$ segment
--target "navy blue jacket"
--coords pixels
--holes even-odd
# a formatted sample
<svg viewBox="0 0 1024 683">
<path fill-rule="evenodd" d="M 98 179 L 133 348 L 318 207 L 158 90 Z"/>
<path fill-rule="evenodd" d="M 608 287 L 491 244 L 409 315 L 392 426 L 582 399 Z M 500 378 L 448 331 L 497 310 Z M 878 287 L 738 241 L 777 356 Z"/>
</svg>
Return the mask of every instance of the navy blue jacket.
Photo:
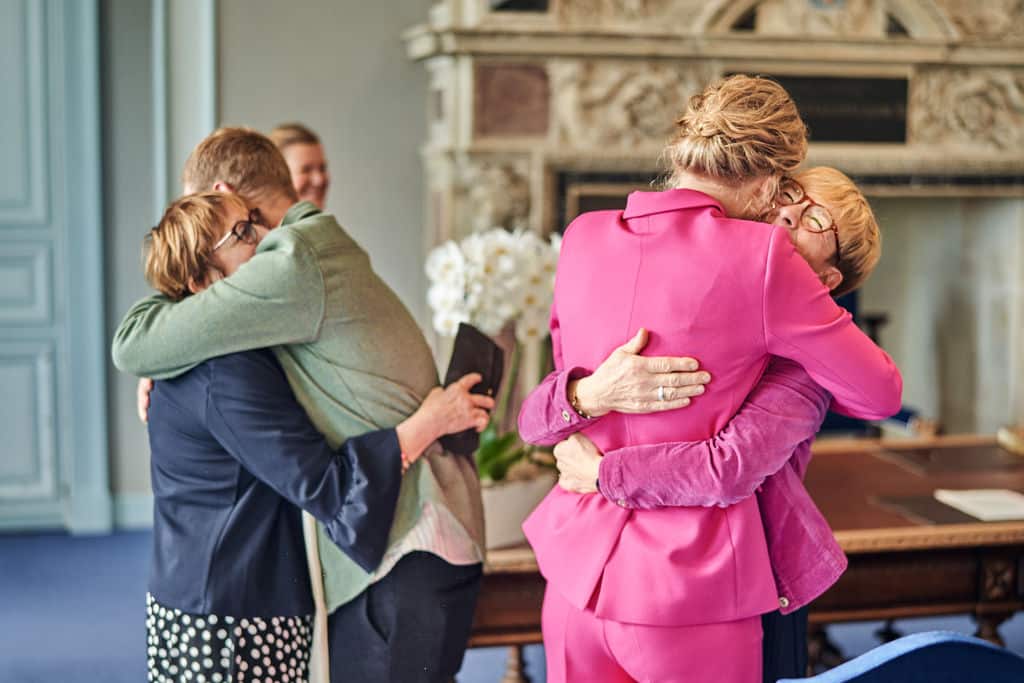
<svg viewBox="0 0 1024 683">
<path fill-rule="evenodd" d="M 231 354 L 206 361 L 180 377 L 155 383 L 149 410 L 149 432 L 154 503 L 154 553 L 148 590 L 159 603 L 190 613 L 264 617 L 305 615 L 314 612 L 299 509 L 306 510 L 324 524 L 333 541 L 367 572 L 375 569 L 384 554 L 401 483 L 401 454 L 395 429 L 371 432 L 344 442 L 337 451 L 331 449 L 307 418 L 272 353 L 264 349 Z"/>
</svg>

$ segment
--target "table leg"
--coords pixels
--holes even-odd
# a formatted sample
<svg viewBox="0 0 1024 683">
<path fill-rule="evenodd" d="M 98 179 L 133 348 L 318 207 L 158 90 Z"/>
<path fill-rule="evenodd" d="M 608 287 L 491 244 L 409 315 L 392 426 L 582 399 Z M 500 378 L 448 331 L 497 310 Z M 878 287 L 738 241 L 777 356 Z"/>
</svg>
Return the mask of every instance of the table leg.
<svg viewBox="0 0 1024 683">
<path fill-rule="evenodd" d="M 532 683 L 524 671 L 523 650 L 523 645 L 510 646 L 507 650 L 506 665 L 505 674 L 500 683 Z"/>
<path fill-rule="evenodd" d="M 981 593 L 982 601 L 976 607 L 975 616 L 978 626 L 976 636 L 1002 647 L 1005 645 L 998 631 L 999 625 L 1014 615 L 1014 610 L 998 605 L 990 604 L 994 602 L 1004 602 L 1018 597 L 1017 558 L 1004 552 L 993 552 L 982 557 Z"/>
<path fill-rule="evenodd" d="M 995 613 L 975 614 L 975 619 L 977 622 L 978 626 L 975 636 L 1001 647 L 1005 647 L 1005 642 L 999 632 L 998 627 L 1005 621 L 1014 615 L 1011 611 L 1010 613 Z"/>
<path fill-rule="evenodd" d="M 887 620 L 882 627 L 874 632 L 874 635 L 879 639 L 882 644 L 887 643 L 902 637 L 904 634 L 896 630 L 894 624 L 894 620 Z"/>
<path fill-rule="evenodd" d="M 846 661 L 840 650 L 829 638 L 823 625 L 811 625 L 808 636 L 808 664 L 809 672 L 816 673 L 833 668 Z"/>
</svg>

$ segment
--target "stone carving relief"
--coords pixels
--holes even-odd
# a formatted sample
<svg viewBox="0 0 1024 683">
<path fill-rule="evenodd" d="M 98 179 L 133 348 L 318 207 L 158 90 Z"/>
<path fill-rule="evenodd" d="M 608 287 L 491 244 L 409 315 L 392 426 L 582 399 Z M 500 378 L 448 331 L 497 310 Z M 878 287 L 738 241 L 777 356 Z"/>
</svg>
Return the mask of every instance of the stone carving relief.
<svg viewBox="0 0 1024 683">
<path fill-rule="evenodd" d="M 803 36 L 807 35 L 836 37 L 881 38 L 885 36 L 886 18 L 882 0 L 846 0 L 842 2 L 829 2 L 821 0 L 765 0 L 756 7 L 755 31 L 760 34 Z"/>
<path fill-rule="evenodd" d="M 747 14 L 746 6 L 755 12 L 757 32 L 778 35 L 807 35 L 857 37 L 884 37 L 886 27 L 886 0 L 765 0 L 759 3 L 750 3 L 703 0 L 552 0 L 558 21 L 565 26 L 602 26 L 626 30 L 649 29 L 687 34 L 703 33 L 709 29 L 726 32 L 730 26 L 717 26 L 726 16 L 728 25 Z"/>
<path fill-rule="evenodd" d="M 918 73 L 912 82 L 908 120 L 910 142 L 916 144 L 945 144 L 1003 151 L 1019 150 L 1024 143 L 1024 70 L 992 68 L 967 69 L 963 68 L 937 68 Z"/>
<path fill-rule="evenodd" d="M 695 20 L 701 15 L 707 4 L 706 0 L 559 0 L 557 6 L 557 15 L 560 22 L 569 25 L 606 25 L 614 27 L 620 27 L 626 24 L 633 26 L 649 26 L 654 28 L 690 31 Z"/>
<path fill-rule="evenodd" d="M 983 588 L 982 593 L 985 600 L 997 600 L 1009 598 L 1013 596 L 1016 574 L 1013 563 L 1007 559 L 985 559 L 983 566 Z"/>
<path fill-rule="evenodd" d="M 664 144 L 672 132 L 675 119 L 681 112 L 688 98 L 702 88 L 712 75 L 708 68 L 668 62 L 634 61 L 581 61 L 555 60 L 548 65 L 552 84 L 553 124 L 553 145 L 580 148 L 613 148 L 632 149 L 638 146 Z"/>
<path fill-rule="evenodd" d="M 982 2 L 975 0 L 934 0 L 965 39 L 995 39 L 1024 40 L 1024 0 L 986 0 Z"/>
<path fill-rule="evenodd" d="M 460 233 L 467 231 L 478 232 L 499 226 L 514 230 L 528 228 L 531 204 L 529 161 L 525 158 L 475 158 L 460 156 L 456 161 L 456 176 L 457 226 Z"/>
</svg>

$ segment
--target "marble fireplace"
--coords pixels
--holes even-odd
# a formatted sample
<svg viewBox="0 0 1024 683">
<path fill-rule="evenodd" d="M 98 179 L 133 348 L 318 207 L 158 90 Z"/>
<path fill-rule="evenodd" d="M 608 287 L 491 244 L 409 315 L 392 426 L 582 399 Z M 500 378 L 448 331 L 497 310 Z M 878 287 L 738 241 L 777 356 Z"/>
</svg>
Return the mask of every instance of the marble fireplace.
<svg viewBox="0 0 1024 683">
<path fill-rule="evenodd" d="M 834 165 L 855 178 L 869 198 L 883 228 L 884 256 L 861 296 L 860 309 L 888 317 L 879 339 L 905 372 L 905 400 L 952 432 L 991 432 L 1003 424 L 1024 423 L 1024 1 L 1005 0 L 439 0 L 422 23 L 403 35 L 409 57 L 422 63 L 429 73 L 428 137 L 422 148 L 426 190 L 426 247 L 496 225 L 547 232 L 558 230 L 581 210 L 621 206 L 627 191 L 647 187 L 660 175 L 659 153 L 686 98 L 710 79 L 737 72 L 766 74 L 779 79 L 793 94 L 811 127 L 810 165 Z"/>
</svg>

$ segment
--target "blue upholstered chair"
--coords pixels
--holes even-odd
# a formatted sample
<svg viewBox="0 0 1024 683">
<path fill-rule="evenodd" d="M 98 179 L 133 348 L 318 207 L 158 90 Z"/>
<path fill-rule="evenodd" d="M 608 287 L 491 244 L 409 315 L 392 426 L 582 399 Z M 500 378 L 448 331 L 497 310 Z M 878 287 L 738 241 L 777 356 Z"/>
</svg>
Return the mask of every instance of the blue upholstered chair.
<svg viewBox="0 0 1024 683">
<path fill-rule="evenodd" d="M 803 679 L 781 679 L 780 683 L 1024 683 L 1024 658 L 980 639 L 947 632 L 934 631 L 909 635 L 880 646 L 850 661 L 819 675 Z"/>
</svg>

